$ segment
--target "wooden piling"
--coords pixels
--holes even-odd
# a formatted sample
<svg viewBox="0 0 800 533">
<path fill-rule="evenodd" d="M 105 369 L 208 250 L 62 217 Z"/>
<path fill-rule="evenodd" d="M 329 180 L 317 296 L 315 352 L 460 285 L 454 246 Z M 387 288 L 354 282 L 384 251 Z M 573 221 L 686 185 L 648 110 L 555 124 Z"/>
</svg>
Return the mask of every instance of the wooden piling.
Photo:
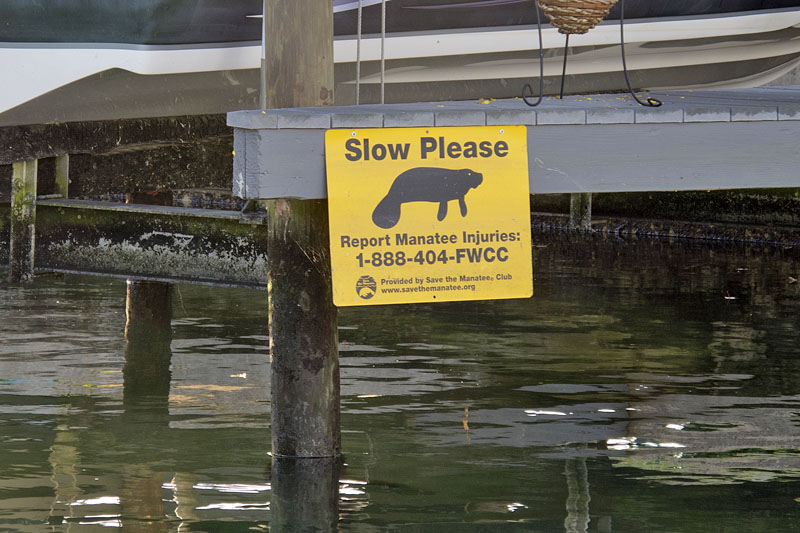
<svg viewBox="0 0 800 533">
<path fill-rule="evenodd" d="M 172 285 L 168 283 L 142 280 L 128 280 L 126 304 L 124 383 L 123 388 L 124 428 L 139 432 L 141 427 L 147 427 L 150 438 L 156 438 L 152 431 L 169 430 L 169 404 L 171 351 Z M 168 532 L 167 524 L 159 518 L 164 517 L 164 504 L 161 498 L 162 475 L 158 470 L 158 458 L 152 457 L 149 462 L 141 461 L 123 463 L 121 467 L 122 484 L 120 496 L 120 504 L 123 516 L 122 520 L 123 530 L 134 532 Z"/>
<path fill-rule="evenodd" d="M 273 454 L 279 456 L 308 457 L 330 457 L 340 455 L 339 382 L 337 312 L 332 303 L 332 295 L 328 241 L 327 202 L 320 200 L 307 201 L 280 199 L 270 202 L 268 223 L 269 231 L 267 254 L 269 259 L 268 285 L 271 359 L 272 435 Z"/>
<path fill-rule="evenodd" d="M 34 159 L 14 163 L 13 168 L 11 202 L 10 239 L 10 265 L 9 278 L 11 282 L 29 282 L 33 280 L 34 266 L 35 227 L 38 161 Z"/>
<path fill-rule="evenodd" d="M 585 230 L 591 229 L 591 217 L 592 193 L 572 193 L 570 196 L 570 210 L 569 225 L 570 229 Z"/>
<path fill-rule="evenodd" d="M 274 199 L 267 202 L 269 232 L 267 241 L 271 364 L 272 450 L 275 457 L 336 457 L 340 456 L 339 381 L 337 311 L 332 302 L 327 202 L 322 200 Z M 292 2 L 264 2 L 266 45 L 267 108 L 327 105 L 333 102 L 333 20 L 330 4 L 316 0 L 296 0 Z"/>
<path fill-rule="evenodd" d="M 170 367 L 171 361 L 171 351 L 172 285 L 168 283 L 142 280 L 128 280 L 127 287 L 125 336 L 125 352 L 123 402 L 126 407 L 133 406 L 144 401 L 152 409 L 156 404 L 165 412 L 168 407 L 168 401 L 171 379 Z"/>
<path fill-rule="evenodd" d="M 326 532 L 337 531 L 338 513 L 338 484 L 340 465 L 338 458 L 307 459 L 289 459 L 275 457 L 271 467 L 272 482 L 272 496 L 270 504 L 271 515 L 270 530 L 276 532 L 296 532 L 305 531 Z"/>
<path fill-rule="evenodd" d="M 278 108 L 333 105 L 333 14 L 329 3 L 316 0 L 294 0 L 290 2 L 264 0 L 264 30 L 267 41 L 265 49 L 266 108 Z"/>
</svg>

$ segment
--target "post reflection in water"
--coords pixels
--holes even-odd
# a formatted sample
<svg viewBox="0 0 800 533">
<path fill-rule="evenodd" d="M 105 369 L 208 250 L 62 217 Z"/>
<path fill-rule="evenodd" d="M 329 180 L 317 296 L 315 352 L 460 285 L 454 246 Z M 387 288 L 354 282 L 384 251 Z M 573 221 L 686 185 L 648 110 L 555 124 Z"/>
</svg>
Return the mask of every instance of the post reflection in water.
<svg viewBox="0 0 800 533">
<path fill-rule="evenodd" d="M 337 530 L 339 490 L 339 478 L 341 458 L 297 458 L 273 457 L 271 472 L 272 485 L 271 522 L 271 530 L 279 532 L 310 531 L 324 532 Z"/>
<path fill-rule="evenodd" d="M 565 472 L 569 493 L 566 506 L 568 514 L 564 524 L 565 533 L 585 533 L 589 531 L 590 515 L 590 508 L 589 504 L 591 500 L 587 466 L 585 457 L 566 459 Z"/>
</svg>

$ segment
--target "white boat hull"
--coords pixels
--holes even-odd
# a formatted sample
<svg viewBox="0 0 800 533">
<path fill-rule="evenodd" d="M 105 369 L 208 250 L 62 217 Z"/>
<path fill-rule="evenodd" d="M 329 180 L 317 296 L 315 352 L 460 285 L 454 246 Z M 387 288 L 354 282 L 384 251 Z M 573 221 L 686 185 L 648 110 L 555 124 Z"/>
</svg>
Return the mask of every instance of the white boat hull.
<svg viewBox="0 0 800 533">
<path fill-rule="evenodd" d="M 0 44 L 0 126 L 113 118 L 217 113 L 256 107 L 261 50 L 258 42 L 231 45 L 191 46 L 43 44 Z M 628 21 L 625 31 L 628 66 L 637 88 L 738 87 L 766 84 L 796 67 L 800 61 L 800 9 L 780 10 L 675 19 Z M 389 34 L 385 43 L 387 101 L 398 101 L 517 96 L 524 82 L 536 82 L 539 72 L 537 27 L 518 26 L 493 29 L 475 29 Z M 622 88 L 619 23 L 608 21 L 587 34 L 571 37 L 567 89 L 571 92 L 614 91 Z M 355 38 L 347 37 L 334 40 L 338 104 L 348 104 L 354 99 L 356 47 Z M 362 102 L 375 101 L 379 82 L 380 36 L 369 35 L 362 38 Z M 551 93 L 562 70 L 564 36 L 546 25 L 543 32 L 547 89 Z"/>
</svg>

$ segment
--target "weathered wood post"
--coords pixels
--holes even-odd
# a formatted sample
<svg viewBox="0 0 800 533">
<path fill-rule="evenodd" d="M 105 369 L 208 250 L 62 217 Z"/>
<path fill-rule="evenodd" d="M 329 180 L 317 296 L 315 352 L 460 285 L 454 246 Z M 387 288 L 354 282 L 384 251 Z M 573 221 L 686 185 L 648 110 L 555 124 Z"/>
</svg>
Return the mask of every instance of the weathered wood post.
<svg viewBox="0 0 800 533">
<path fill-rule="evenodd" d="M 337 310 L 333 305 L 331 279 L 327 200 L 272 199 L 267 202 L 268 228 L 267 254 L 269 263 L 268 284 L 271 361 L 271 430 L 273 458 L 271 477 L 273 494 L 271 527 L 276 531 L 333 531 L 338 518 L 338 465 L 340 453 L 340 396 Z M 264 1 L 264 30 L 267 40 L 265 66 L 267 108 L 330 105 L 333 101 L 333 16 L 330 2 L 316 0 Z"/>
<path fill-rule="evenodd" d="M 332 301 L 327 212 L 327 201 L 320 200 L 274 199 L 267 202 L 268 218 L 268 278 L 271 367 L 272 450 L 274 456 L 307 458 L 338 457 L 340 452 L 338 332 L 337 311 Z M 330 3 L 317 0 L 299 0 L 284 2 L 264 0 L 264 18 L 267 56 L 265 60 L 268 107 L 320 106 L 333 103 L 333 17 Z"/>
<path fill-rule="evenodd" d="M 572 193 L 570 196 L 570 206 L 569 229 L 587 230 L 591 229 L 592 193 Z"/>
<path fill-rule="evenodd" d="M 169 430 L 169 405 L 171 349 L 172 285 L 168 283 L 142 280 L 128 280 L 126 300 L 125 351 L 123 398 L 125 428 L 140 428 L 144 425 L 150 430 Z M 158 458 L 152 457 L 153 463 L 135 461 L 121 466 L 122 484 L 120 502 L 123 517 L 138 517 L 134 519 L 122 518 L 124 530 L 135 532 L 167 532 L 167 525 L 160 518 L 164 516 L 164 504 L 161 497 L 162 474 L 157 467 Z"/>
<path fill-rule="evenodd" d="M 170 365 L 171 361 L 171 351 L 172 285 L 168 283 L 139 280 L 128 280 L 127 286 L 125 340 L 125 363 L 123 369 L 124 386 L 123 391 L 123 402 L 127 409 L 145 400 L 151 410 L 156 404 L 166 413 L 168 409 L 168 399 L 171 381 Z"/>
<path fill-rule="evenodd" d="M 29 282 L 33 280 L 34 270 L 35 227 L 38 163 L 36 159 L 14 163 L 13 168 L 11 200 L 10 241 L 10 265 L 9 278 L 11 282 Z"/>
<path fill-rule="evenodd" d="M 336 457 L 313 459 L 302 459 L 274 457 L 272 468 L 272 496 L 270 504 L 273 518 L 270 525 L 272 531 L 317 531 L 322 532 L 337 531 L 336 525 L 338 521 L 338 477 L 340 469 L 340 459 Z"/>
</svg>

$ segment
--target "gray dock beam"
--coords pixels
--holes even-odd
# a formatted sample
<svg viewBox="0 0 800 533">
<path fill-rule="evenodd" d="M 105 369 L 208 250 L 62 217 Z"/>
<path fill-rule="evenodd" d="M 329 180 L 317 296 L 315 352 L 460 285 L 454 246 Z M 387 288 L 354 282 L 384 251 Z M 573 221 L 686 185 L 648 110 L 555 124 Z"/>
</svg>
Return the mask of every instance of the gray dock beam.
<svg viewBox="0 0 800 533">
<path fill-rule="evenodd" d="M 11 200 L 10 241 L 10 265 L 9 278 L 11 282 L 29 282 L 33 280 L 34 272 L 34 261 L 37 175 L 38 163 L 37 159 L 13 163 L 13 168 Z"/>
</svg>

